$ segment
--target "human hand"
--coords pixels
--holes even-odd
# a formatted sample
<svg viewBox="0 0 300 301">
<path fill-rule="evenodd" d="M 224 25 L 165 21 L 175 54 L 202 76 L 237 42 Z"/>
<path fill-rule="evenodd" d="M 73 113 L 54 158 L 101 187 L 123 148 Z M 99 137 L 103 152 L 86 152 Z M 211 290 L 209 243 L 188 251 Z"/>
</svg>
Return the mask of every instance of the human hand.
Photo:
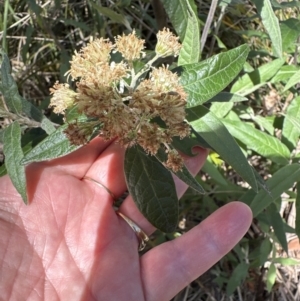
<svg viewBox="0 0 300 301">
<path fill-rule="evenodd" d="M 118 197 L 122 195 L 126 189 L 123 171 L 124 150 L 112 142 L 104 142 L 99 138 L 95 138 L 90 144 L 67 156 L 47 162 L 35 163 L 27 167 L 27 174 L 29 205 L 25 206 L 7 176 L 0 179 L 0 282 L 1 300 L 71 300 L 166 301 L 171 299 L 174 295 L 218 261 L 240 240 L 247 230 L 251 221 L 251 211 L 246 205 L 236 202 L 231 203 L 219 209 L 199 225 L 177 239 L 157 246 L 140 257 L 138 250 L 138 241 L 135 233 L 121 217 L 117 215 L 112 206 L 114 200 L 106 190 L 92 182 L 82 179 L 85 175 L 102 183 Z M 149 235 L 156 229 L 141 215 L 129 195 L 120 208 L 120 212 L 131 219 Z M 202 150 L 196 157 L 186 159 L 186 164 L 192 173 L 196 174 L 204 163 L 207 155 L 206 151 Z M 187 186 L 176 179 L 177 194 L 182 195 Z"/>
</svg>

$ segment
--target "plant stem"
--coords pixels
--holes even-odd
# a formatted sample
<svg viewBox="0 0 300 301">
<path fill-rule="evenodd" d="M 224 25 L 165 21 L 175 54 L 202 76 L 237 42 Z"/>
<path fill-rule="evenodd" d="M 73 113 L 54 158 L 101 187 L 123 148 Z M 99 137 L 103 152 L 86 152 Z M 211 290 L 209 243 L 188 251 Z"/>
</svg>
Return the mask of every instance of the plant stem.
<svg viewBox="0 0 300 301">
<path fill-rule="evenodd" d="M 7 20 L 8 12 L 9 0 L 5 0 L 4 9 L 3 24 L 3 28 L 2 45 L 2 49 L 3 49 L 6 54 L 7 52 L 7 42 L 6 38 L 7 32 Z"/>
<path fill-rule="evenodd" d="M 28 119 L 27 117 L 23 117 L 5 110 L 4 110 L 0 108 L 0 117 L 4 118 L 8 118 L 14 121 L 18 121 L 21 124 L 28 125 L 26 126 L 33 127 L 41 127 L 41 123 L 33 120 Z"/>
<path fill-rule="evenodd" d="M 207 39 L 208 33 L 211 25 L 213 21 L 213 19 L 216 9 L 218 2 L 218 0 L 212 0 L 209 12 L 203 31 L 201 38 L 201 53 L 202 53 L 205 43 Z"/>
<path fill-rule="evenodd" d="M 144 68 L 133 77 L 131 83 L 130 88 L 134 89 L 134 88 L 136 85 L 136 83 L 138 79 L 141 75 L 149 70 L 152 65 L 160 56 L 156 54 L 153 59 L 150 60 L 144 67 Z"/>
</svg>

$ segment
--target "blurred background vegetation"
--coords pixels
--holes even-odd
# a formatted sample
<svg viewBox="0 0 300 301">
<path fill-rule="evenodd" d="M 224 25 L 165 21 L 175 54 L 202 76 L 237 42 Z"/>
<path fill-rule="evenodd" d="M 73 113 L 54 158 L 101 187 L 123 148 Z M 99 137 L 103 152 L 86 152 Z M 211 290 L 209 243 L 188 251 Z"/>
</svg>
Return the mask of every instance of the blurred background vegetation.
<svg viewBox="0 0 300 301">
<path fill-rule="evenodd" d="M 244 238 L 232 251 L 210 270 L 182 291 L 174 300 L 300 300 L 298 259 L 300 250 L 298 238 L 300 226 L 300 201 L 297 195 L 297 183 L 300 179 L 299 164 L 300 103 L 299 92 L 299 45 L 300 25 L 298 1 L 269 1 L 278 20 L 283 43 L 283 58 L 276 58 L 271 40 L 277 35 L 266 30 L 267 17 L 259 14 L 258 3 L 268 1 L 212 0 L 189 1 L 195 5 L 198 14 L 201 32 L 202 59 L 247 43 L 251 50 L 242 74 L 227 90 L 246 97 L 246 102 L 216 102 L 207 105 L 224 123 L 235 138 L 251 164 L 268 184 L 272 199 L 264 191 L 255 196 L 246 183 L 215 153 L 211 152 L 205 166 L 197 178 L 208 194 L 200 196 L 188 190 L 181 202 L 180 222 L 177 233 L 167 234 L 156 232 L 151 241 L 152 247 L 186 232 L 223 204 L 235 200 L 241 200 L 249 204 L 256 200 L 256 214 L 250 229 Z M 55 123 L 63 123 L 61 117 L 54 115 L 49 108 L 49 89 L 55 81 L 66 82 L 64 75 L 69 68 L 72 54 L 88 43 L 91 37 L 104 37 L 109 38 L 136 30 L 137 34 L 145 39 L 148 50 L 155 47 L 157 30 L 167 27 L 176 32 L 176 26 L 170 20 L 181 1 L 147 0 L 56 0 L 52 1 L 22 0 L 1 0 L 0 5 L 0 34 L 1 46 L 10 59 L 13 76 L 17 84 L 20 95 L 38 107 Z M 23 146 L 29 141 L 34 145 L 45 136 L 45 132 L 35 123 L 28 120 L 18 120 L 24 129 Z M 2 131 L 15 118 L 6 111 L 5 103 L 0 101 L 0 163 L 4 160 L 2 153 Z M 268 205 L 257 207 L 258 202 L 266 200 Z M 6 173 L 3 164 L 0 174 Z M 269 148 L 276 149 L 276 157 Z M 163 63 L 173 63 L 167 59 Z"/>
</svg>

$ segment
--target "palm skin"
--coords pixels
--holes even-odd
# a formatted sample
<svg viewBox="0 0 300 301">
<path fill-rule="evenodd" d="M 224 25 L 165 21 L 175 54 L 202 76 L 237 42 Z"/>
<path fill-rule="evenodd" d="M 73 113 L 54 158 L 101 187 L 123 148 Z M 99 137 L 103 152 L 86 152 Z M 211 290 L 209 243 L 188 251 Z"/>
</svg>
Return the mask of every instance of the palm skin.
<svg viewBox="0 0 300 301">
<path fill-rule="evenodd" d="M 0 284 L 1 300 L 93 300 L 160 301 L 169 300 L 186 285 L 206 270 L 229 251 L 234 246 L 247 230 L 251 221 L 251 214 L 249 208 L 242 204 L 234 202 L 220 209 L 201 224 L 178 239 L 161 245 L 140 256 L 137 250 L 138 242 L 135 234 L 125 221 L 116 214 L 112 206 L 113 200 L 106 190 L 82 178 L 86 175 L 104 184 L 118 197 L 125 191 L 126 187 L 122 169 L 122 163 L 124 159 L 124 151 L 117 145 L 112 142 L 104 142 L 100 139 L 95 139 L 87 146 L 65 157 L 44 163 L 31 164 L 27 169 L 28 195 L 31 204 L 25 206 L 7 176 L 0 179 Z M 133 220 L 147 233 L 151 234 L 155 229 L 139 212 L 129 195 L 119 210 Z M 191 172 L 196 173 L 205 161 L 206 152 L 202 150 L 199 155 L 185 161 Z M 176 180 L 178 195 L 182 194 L 186 187 L 180 181 Z"/>
</svg>

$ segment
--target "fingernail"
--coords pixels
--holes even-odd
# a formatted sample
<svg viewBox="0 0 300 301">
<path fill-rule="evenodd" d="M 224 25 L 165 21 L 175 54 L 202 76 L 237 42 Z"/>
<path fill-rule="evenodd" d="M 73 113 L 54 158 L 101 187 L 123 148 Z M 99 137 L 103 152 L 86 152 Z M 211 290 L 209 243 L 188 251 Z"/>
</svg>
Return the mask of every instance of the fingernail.
<svg viewBox="0 0 300 301">
<path fill-rule="evenodd" d="M 191 149 L 193 150 L 191 150 L 194 155 L 198 155 L 200 153 L 204 151 L 204 148 L 203 148 L 199 146 L 196 146 Z"/>
</svg>

